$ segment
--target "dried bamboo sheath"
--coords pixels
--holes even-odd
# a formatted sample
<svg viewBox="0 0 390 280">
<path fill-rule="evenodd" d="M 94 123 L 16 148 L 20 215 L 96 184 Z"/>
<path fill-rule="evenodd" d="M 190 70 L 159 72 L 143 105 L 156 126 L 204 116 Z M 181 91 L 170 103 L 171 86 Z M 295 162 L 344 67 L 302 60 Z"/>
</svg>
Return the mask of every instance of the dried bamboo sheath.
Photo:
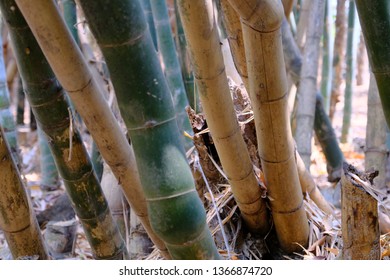
<svg viewBox="0 0 390 280">
<path fill-rule="evenodd" d="M 341 199 L 342 201 L 342 219 L 343 259 L 356 260 L 376 260 L 380 259 L 380 235 L 378 217 L 378 204 L 375 198 L 368 193 L 361 184 L 357 183 L 351 175 L 355 172 L 348 170 L 345 166 L 341 181 L 342 187 Z"/>
<path fill-rule="evenodd" d="M 286 78 L 280 27 L 284 16 L 283 7 L 280 2 L 270 1 L 235 1 L 229 0 L 231 4 L 241 16 L 249 78 L 249 88 L 255 119 L 259 151 L 266 180 L 270 199 L 270 204 L 277 234 L 282 248 L 287 251 L 299 250 L 297 243 L 306 246 L 308 239 L 309 229 L 305 212 L 303 206 L 303 201 L 294 154 L 294 146 L 288 118 Z"/>
</svg>

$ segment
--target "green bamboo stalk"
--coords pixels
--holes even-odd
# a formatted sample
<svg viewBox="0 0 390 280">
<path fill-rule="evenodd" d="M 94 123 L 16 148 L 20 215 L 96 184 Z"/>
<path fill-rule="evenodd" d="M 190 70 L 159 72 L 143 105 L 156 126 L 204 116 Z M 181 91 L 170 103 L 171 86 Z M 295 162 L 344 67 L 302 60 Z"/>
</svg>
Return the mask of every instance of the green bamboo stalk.
<svg viewBox="0 0 390 280">
<path fill-rule="evenodd" d="M 314 129 L 319 143 L 326 158 L 327 164 L 328 179 L 330 182 L 334 182 L 338 181 L 341 177 L 342 168 L 344 160 L 343 154 L 339 146 L 334 130 L 326 112 L 325 111 L 321 94 L 317 93 L 316 98 L 316 106 L 314 124 Z"/>
<path fill-rule="evenodd" d="M 25 101 L 25 95 L 23 89 L 22 79 L 18 75 L 17 87 L 16 92 L 17 90 L 17 118 L 16 116 L 17 121 L 17 125 L 24 125 L 24 119 Z"/>
<path fill-rule="evenodd" d="M 181 70 L 174 42 L 167 8 L 165 0 L 150 0 L 157 37 L 158 45 L 158 49 L 161 55 L 165 67 L 164 72 L 168 86 L 171 92 L 174 106 L 176 112 L 179 129 L 182 133 L 187 132 L 188 134 L 192 134 L 192 128 L 187 115 L 185 108 L 189 105 L 181 72 Z M 184 137 L 184 145 L 187 150 L 193 146 L 191 139 Z"/>
<path fill-rule="evenodd" d="M 37 255 L 41 259 L 48 259 L 48 256 L 33 209 L 31 207 L 31 203 L 22 180 L 15 161 L 13 159 L 9 144 L 7 142 L 4 130 L 0 126 L 0 159 L 1 157 L 0 166 L 0 227 L 4 234 L 14 260 L 20 257 L 33 256 Z"/>
<path fill-rule="evenodd" d="M 326 0 L 325 5 L 325 20 L 323 33 L 322 64 L 321 90 L 325 112 L 329 112 L 330 106 L 330 98 L 332 82 L 333 58 L 333 41 L 332 30 L 333 20 L 332 7 L 331 0 Z"/>
<path fill-rule="evenodd" d="M 11 111 L 10 110 L 10 100 L 8 88 L 7 83 L 6 72 L 3 53 L 2 41 L 2 37 L 0 35 L 0 124 L 3 128 L 7 142 L 9 143 L 13 158 L 18 162 L 17 141 L 16 123 Z"/>
<path fill-rule="evenodd" d="M 146 18 L 150 34 L 151 34 L 151 37 L 156 50 L 158 50 L 157 34 L 156 33 L 152 10 L 150 0 L 140 0 L 141 5 Z"/>
<path fill-rule="evenodd" d="M 185 36 L 184 31 L 180 17 L 177 6 L 177 0 L 175 0 L 175 7 L 176 29 L 176 47 L 179 53 L 180 63 L 185 86 L 186 90 L 187 97 L 190 107 L 198 114 L 201 110 L 199 102 L 199 96 L 197 88 L 195 83 L 191 64 L 188 52 L 187 44 Z"/>
<path fill-rule="evenodd" d="M 319 57 L 320 41 L 323 29 L 323 20 L 324 16 L 325 0 L 321 0 L 317 1 L 312 1 L 309 19 L 308 18 L 307 37 L 305 47 L 303 53 L 303 60 L 300 77 L 300 85 L 297 94 L 298 100 L 296 118 L 296 126 L 295 137 L 298 151 L 304 162 L 306 167 L 310 171 L 312 139 L 312 134 L 314 125 L 315 109 L 317 86 L 318 61 Z"/>
<path fill-rule="evenodd" d="M 370 172 L 375 170 L 379 171 L 378 176 L 374 178 L 374 186 L 380 190 L 386 190 L 386 165 L 388 149 L 386 145 L 386 122 L 380 100 L 379 94 L 374 75 L 371 72 L 370 79 L 370 84 L 368 93 L 367 108 L 366 144 L 365 151 L 365 170 Z"/>
<path fill-rule="evenodd" d="M 346 82 L 344 98 L 343 122 L 342 126 L 341 137 L 340 139 L 341 143 L 346 143 L 348 139 L 349 132 L 351 120 L 352 110 L 352 100 L 353 88 L 355 77 L 356 46 L 355 25 L 356 12 L 355 9 L 355 4 L 354 0 L 349 2 L 348 23 L 347 41 L 346 60 Z"/>
<path fill-rule="evenodd" d="M 159 63 L 147 25 L 144 15 L 138 1 L 108 0 L 86 1 L 81 0 L 80 3 L 92 31 L 103 53 L 107 63 L 118 100 L 122 115 L 132 141 L 142 184 L 147 202 L 150 222 L 155 232 L 165 243 L 173 259 L 218 259 L 219 255 L 206 223 L 205 211 L 196 191 L 190 169 L 186 160 L 176 120 L 172 99 Z"/>
<path fill-rule="evenodd" d="M 361 26 L 365 40 L 370 63 L 371 69 L 375 76 L 386 120 L 388 127 L 390 124 L 390 97 L 388 93 L 388 89 L 390 84 L 390 54 L 388 50 L 390 49 L 390 42 L 388 30 L 390 30 L 390 2 L 385 0 L 367 1 L 355 0 Z"/>
<path fill-rule="evenodd" d="M 69 30 L 77 44 L 78 45 L 80 46 L 80 41 L 76 24 L 77 24 L 77 7 L 75 1 L 76 0 L 61 0 L 61 2 L 63 9 L 63 14 L 65 22 Z"/>
<path fill-rule="evenodd" d="M 48 144 L 48 140 L 42 129 L 38 127 L 38 140 L 40 152 L 40 160 L 41 178 L 40 185 L 43 190 L 50 190 L 57 189 L 60 183 L 57 169 L 52 155 Z"/>
<path fill-rule="evenodd" d="M 100 182 L 102 179 L 104 167 L 104 161 L 101 155 L 95 142 L 93 141 L 92 145 L 91 156 L 91 160 L 97 177 Z"/>
<path fill-rule="evenodd" d="M 12 44 L 26 95 L 36 116 L 40 127 L 49 139 L 50 148 L 60 175 L 64 182 L 73 206 L 82 224 L 87 238 L 93 251 L 94 257 L 98 259 L 121 259 L 127 256 L 127 253 L 124 242 L 113 219 L 100 185 L 93 170 L 89 157 L 77 128 L 73 126 L 73 121 L 66 94 L 57 80 L 22 15 L 13 0 L 1 0 L 0 5 L 2 13 L 6 20 L 9 27 Z"/>
</svg>

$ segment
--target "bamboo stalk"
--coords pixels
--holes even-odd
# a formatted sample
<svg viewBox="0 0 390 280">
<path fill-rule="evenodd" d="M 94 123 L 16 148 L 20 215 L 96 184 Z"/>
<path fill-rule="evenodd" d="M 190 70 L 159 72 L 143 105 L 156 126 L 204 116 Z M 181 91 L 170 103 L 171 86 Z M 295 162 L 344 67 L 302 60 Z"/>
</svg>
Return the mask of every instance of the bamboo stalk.
<svg viewBox="0 0 390 280">
<path fill-rule="evenodd" d="M 325 0 L 318 0 L 320 1 L 315 1 L 311 7 L 311 13 L 308 21 L 307 36 L 305 47 L 303 54 L 303 62 L 300 77 L 300 85 L 297 93 L 298 101 L 296 119 L 296 126 L 295 137 L 297 144 L 298 151 L 307 167 L 309 170 L 311 161 L 312 134 L 314 123 L 317 86 L 318 61 L 319 55 L 319 48 L 323 28 L 324 8 Z"/>
<path fill-rule="evenodd" d="M 355 78 L 355 67 L 356 51 L 355 28 L 355 17 L 356 19 L 355 2 L 351 0 L 349 4 L 348 23 L 347 41 L 346 60 L 346 82 L 344 98 L 343 122 L 342 126 L 340 142 L 343 143 L 347 143 L 351 121 L 352 109 L 352 99 L 353 89 Z"/>
<path fill-rule="evenodd" d="M 342 219 L 343 259 L 352 260 L 378 260 L 381 258 L 380 249 L 380 236 L 378 218 L 378 204 L 376 199 L 365 190 L 364 184 L 370 184 L 369 182 L 355 179 L 359 175 L 352 166 L 345 165 L 341 180 L 342 188 L 341 198 L 342 204 Z"/>
<path fill-rule="evenodd" d="M 295 0 L 282 0 L 282 4 L 283 4 L 284 11 L 286 18 L 290 18 L 289 17 L 292 11 L 294 4 Z"/>
<path fill-rule="evenodd" d="M 221 5 L 223 12 L 223 17 L 232 50 L 232 54 L 235 61 L 236 67 L 248 90 L 249 90 L 247 70 L 241 24 L 239 16 L 227 0 L 221 0 Z M 294 69 L 288 72 L 295 76 L 293 79 L 294 83 L 299 84 L 299 78 L 302 62 L 300 51 L 293 38 L 286 19 L 284 19 L 282 25 L 282 34 L 284 54 L 285 59 L 288 68 Z M 312 178 L 305 168 L 299 156 L 300 162 L 297 158 L 297 165 L 302 191 L 304 194 L 308 193 L 311 199 L 323 210 L 328 213 L 331 213 L 329 204 L 325 201 L 314 182 Z M 287 34 L 292 36 L 288 38 L 285 38 Z M 289 33 L 285 32 L 287 28 Z"/>
<path fill-rule="evenodd" d="M 21 77 L 23 81 L 23 87 L 32 109 L 37 118 L 38 124 L 50 142 L 50 148 L 58 170 L 64 182 L 68 194 L 71 199 L 73 207 L 82 224 L 95 258 L 100 259 L 119 259 L 126 258 L 127 252 L 122 238 L 114 221 L 100 185 L 93 170 L 89 157 L 77 128 L 72 125 L 73 121 L 66 94 L 59 84 L 22 15 L 12 0 L 0 1 L 2 14 L 6 18 L 9 29 L 11 40 Z"/>
<path fill-rule="evenodd" d="M 17 149 L 17 140 L 16 123 L 14 118 L 10 109 L 10 99 L 7 80 L 5 65 L 3 53 L 2 41 L 2 37 L 0 35 L 0 124 L 3 128 L 5 135 L 11 149 L 13 158 L 15 159 L 18 164 L 19 158 Z"/>
<path fill-rule="evenodd" d="M 261 197 L 261 191 L 253 169 L 249 154 L 239 128 L 232 100 L 229 93 L 228 83 L 225 71 L 223 58 L 219 43 L 218 31 L 213 16 L 211 1 L 198 1 L 196 5 L 191 1 L 179 0 L 178 5 L 192 60 L 196 82 L 199 86 L 200 98 L 205 116 L 224 171 L 229 180 L 233 194 L 241 211 L 242 217 L 251 231 L 266 234 L 269 228 L 266 207 Z"/>
<path fill-rule="evenodd" d="M 309 229 L 303 206 L 303 201 L 294 154 L 294 148 L 288 116 L 287 103 L 287 85 L 280 29 L 283 17 L 283 8 L 280 1 L 259 1 L 255 0 L 247 1 L 237 1 L 229 0 L 230 3 L 241 16 L 249 78 L 250 95 L 255 119 L 259 152 L 270 198 L 270 204 L 276 230 L 281 247 L 288 252 L 299 250 L 297 243 L 307 246 Z"/>
<path fill-rule="evenodd" d="M 326 0 L 325 5 L 325 20 L 323 34 L 322 47 L 323 45 L 322 62 L 321 89 L 321 93 L 323 98 L 323 103 L 325 112 L 329 112 L 330 104 L 330 98 L 332 83 L 333 58 L 333 39 L 332 34 L 333 18 L 332 9 L 331 5 L 332 5 L 331 0 Z"/>
<path fill-rule="evenodd" d="M 17 3 L 30 26 L 48 61 L 59 80 L 68 93 L 97 145 L 104 159 L 111 168 L 124 189 L 124 193 L 132 208 L 139 217 L 148 233 L 165 258 L 169 258 L 164 243 L 154 233 L 150 225 L 145 199 L 143 194 L 133 151 L 106 102 L 101 88 L 98 87 L 79 49 L 73 40 L 60 16 L 55 4 L 51 1 L 40 0 L 33 3 L 29 1 L 18 0 Z"/>
<path fill-rule="evenodd" d="M 154 22 L 152 10 L 150 0 L 140 0 L 141 6 L 142 4 L 143 11 L 145 15 L 148 25 L 149 31 L 151 35 L 156 51 L 158 48 L 157 36 Z"/>
<path fill-rule="evenodd" d="M 346 0 L 337 0 L 337 8 L 336 21 L 335 23 L 336 27 L 336 31 L 334 43 L 333 65 L 334 67 L 332 82 L 332 90 L 331 94 L 330 103 L 329 117 L 332 121 L 334 114 L 336 105 L 339 101 L 341 93 L 341 86 L 343 82 L 345 54 L 346 40 Z"/>
<path fill-rule="evenodd" d="M 141 180 L 150 214 L 149 219 L 154 230 L 165 243 L 169 251 L 174 259 L 216 259 L 220 258 L 210 232 L 207 226 L 205 211 L 202 204 L 197 195 L 190 169 L 186 160 L 177 124 L 171 96 L 150 36 L 145 19 L 138 1 L 108 0 L 97 1 L 80 1 L 81 6 L 98 43 L 102 51 L 109 69 L 123 119 L 128 129 L 129 135 L 133 144 Z"/>
<path fill-rule="evenodd" d="M 370 79 L 370 84 L 368 93 L 367 108 L 366 144 L 365 151 L 365 171 L 371 171 L 378 170 L 379 172 L 378 176 L 374 180 L 374 185 L 378 190 L 386 190 L 386 168 L 387 154 L 388 152 L 386 144 L 386 122 L 380 100 L 379 94 L 374 75 L 371 72 Z"/>
<path fill-rule="evenodd" d="M 165 0 L 150 0 L 155 26 L 157 37 L 158 49 L 162 57 L 163 63 L 165 67 L 164 72 L 173 100 L 174 107 L 176 112 L 178 125 L 182 135 L 185 132 L 192 134 L 192 129 L 186 112 L 185 107 L 189 105 L 181 72 L 181 70 L 174 42 L 167 8 Z M 184 144 L 186 151 L 193 146 L 192 141 L 188 138 L 184 137 Z"/>
<path fill-rule="evenodd" d="M 301 2 L 298 25 L 297 27 L 297 31 L 296 38 L 297 44 L 301 50 L 303 50 L 305 45 L 307 35 L 307 31 L 309 19 L 311 13 L 310 12 L 312 9 L 311 4 L 315 2 L 316 1 L 308 0 L 302 0 Z"/>
<path fill-rule="evenodd" d="M 187 44 L 182 24 L 177 6 L 177 0 L 174 0 L 175 8 L 176 28 L 176 32 L 175 36 L 177 49 L 179 53 L 181 68 L 186 90 L 187 97 L 190 107 L 197 113 L 201 112 L 201 109 L 199 101 L 199 95 L 194 80 L 192 68 L 188 52 Z"/>
<path fill-rule="evenodd" d="M 14 259 L 27 256 L 33 256 L 37 255 L 40 259 L 48 259 L 47 251 L 41 235 L 39 227 L 28 196 L 26 190 L 15 162 L 12 157 L 9 144 L 7 142 L 3 128 L 0 126 L 0 159 L 1 157 L 0 166 L 0 227 L 3 231 L 12 255 Z"/>
<path fill-rule="evenodd" d="M 359 17 L 362 30 L 366 44 L 369 59 L 372 72 L 375 76 L 386 120 L 388 127 L 390 124 L 390 99 L 388 94 L 388 90 L 390 82 L 390 73 L 389 69 L 390 61 L 389 45 L 390 43 L 388 30 L 390 29 L 390 2 L 385 0 L 367 1 L 355 0 L 355 2 Z"/>
<path fill-rule="evenodd" d="M 45 134 L 42 129 L 38 127 L 38 141 L 40 153 L 40 162 L 41 178 L 40 185 L 43 190 L 54 190 L 59 188 L 60 184 L 58 173 L 55 163 L 48 144 L 48 140 Z"/>
</svg>

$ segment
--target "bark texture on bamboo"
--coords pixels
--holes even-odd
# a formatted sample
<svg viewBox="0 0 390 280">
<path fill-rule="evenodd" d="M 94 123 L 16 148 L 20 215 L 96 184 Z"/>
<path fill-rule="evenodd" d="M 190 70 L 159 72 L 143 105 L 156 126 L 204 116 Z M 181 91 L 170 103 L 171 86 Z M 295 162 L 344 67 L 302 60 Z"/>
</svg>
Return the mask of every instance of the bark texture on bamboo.
<svg viewBox="0 0 390 280">
<path fill-rule="evenodd" d="M 281 1 L 264 1 L 260 0 L 244 1 L 237 1 L 229 0 L 230 3 L 241 16 L 247 64 L 249 77 L 249 88 L 252 106 L 254 113 L 259 151 L 269 195 L 271 199 L 270 204 L 276 230 L 281 246 L 285 251 L 291 252 L 300 249 L 296 243 L 307 246 L 309 229 L 306 216 L 303 206 L 303 201 L 294 154 L 294 147 L 288 115 L 287 94 L 287 82 L 283 57 L 283 51 L 281 37 L 281 26 L 284 15 Z"/>
<path fill-rule="evenodd" d="M 206 223 L 205 211 L 196 191 L 190 169 L 186 160 L 176 120 L 172 99 L 148 30 L 146 21 L 138 1 L 109 0 L 87 1 L 82 0 L 80 3 L 92 30 L 106 60 L 124 121 L 127 127 L 133 145 L 142 184 L 148 206 L 150 222 L 155 232 L 165 243 L 173 259 L 216 259 L 220 257 Z"/>
<path fill-rule="evenodd" d="M 0 1 L 1 10 L 9 27 L 11 39 L 20 74 L 23 81 L 23 87 L 39 126 L 49 140 L 49 145 L 59 173 L 63 180 L 73 206 L 83 226 L 85 234 L 92 249 L 95 259 L 121 259 L 127 256 L 127 251 L 123 240 L 114 221 L 100 185 L 95 174 L 87 152 L 83 144 L 81 136 L 76 127 L 71 128 L 73 120 L 70 111 L 66 94 L 57 80 L 25 20 L 13 0 Z"/>
<path fill-rule="evenodd" d="M 367 117 L 366 136 L 365 159 L 365 171 L 373 171 L 377 170 L 379 172 L 378 176 L 374 180 L 374 185 L 377 189 L 382 190 L 386 188 L 386 168 L 387 154 L 388 152 L 386 144 L 386 122 L 380 100 L 379 94 L 374 75 L 371 72 L 367 104 Z"/>
<path fill-rule="evenodd" d="M 5 136 L 4 130 L 0 128 L 0 191 L 0 227 L 3 231 L 12 255 L 14 259 L 27 256 L 37 256 L 41 259 L 48 259 L 48 255 L 41 234 L 32 206 L 19 172 L 15 162 L 12 158 L 10 148 Z"/>
<path fill-rule="evenodd" d="M 355 0 L 355 2 L 359 17 L 362 30 L 366 44 L 369 59 L 372 72 L 375 76 L 386 120 L 388 127 L 390 124 L 390 95 L 387 93 L 390 86 L 390 35 L 388 31 L 390 28 L 390 2 L 385 0 L 369 1 Z"/>
<path fill-rule="evenodd" d="M 199 1 L 195 4 L 190 1 L 179 0 L 178 5 L 190 52 L 196 81 L 199 86 L 200 99 L 210 131 L 225 173 L 231 185 L 233 194 L 241 211 L 242 216 L 247 225 L 252 231 L 264 234 L 269 230 L 268 218 L 265 203 L 261 197 L 261 190 L 254 172 L 250 157 L 239 127 L 229 89 L 222 53 L 220 49 L 217 26 L 213 20 L 212 1 Z"/>
<path fill-rule="evenodd" d="M 297 125 L 295 135 L 298 151 L 302 158 L 306 166 L 309 170 L 311 161 L 312 134 L 315 115 L 315 109 L 317 86 L 318 62 L 319 57 L 320 41 L 323 30 L 323 22 L 325 2 L 324 0 L 312 1 L 311 11 L 308 22 L 307 37 L 303 54 L 303 62 L 300 77 L 300 85 L 297 92 L 298 100 L 296 119 Z"/>
<path fill-rule="evenodd" d="M 342 188 L 341 198 L 342 202 L 342 219 L 343 259 L 352 260 L 378 260 L 381 258 L 379 225 L 378 218 L 378 204 L 376 199 L 365 190 L 364 184 L 371 184 L 367 179 L 361 178 L 363 180 L 355 180 L 360 174 L 352 166 L 345 164 L 341 180 Z"/>
<path fill-rule="evenodd" d="M 155 234 L 151 228 L 148 218 L 148 213 L 145 200 L 140 181 L 133 151 L 104 98 L 104 94 L 93 77 L 79 49 L 72 38 L 55 5 L 52 1 L 22 1 L 17 2 L 52 68 L 57 77 L 68 93 L 97 145 L 103 157 L 112 170 L 124 189 L 124 193 L 132 208 L 140 218 L 150 237 L 165 257 L 169 258 L 165 245 Z"/>
</svg>

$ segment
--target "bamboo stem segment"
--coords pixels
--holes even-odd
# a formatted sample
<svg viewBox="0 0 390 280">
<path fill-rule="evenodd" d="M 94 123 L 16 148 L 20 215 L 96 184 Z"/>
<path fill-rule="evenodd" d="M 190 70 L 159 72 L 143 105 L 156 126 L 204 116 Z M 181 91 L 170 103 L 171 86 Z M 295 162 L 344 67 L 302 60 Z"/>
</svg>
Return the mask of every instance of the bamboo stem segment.
<svg viewBox="0 0 390 280">
<path fill-rule="evenodd" d="M 370 184 L 367 180 L 362 183 L 355 179 L 358 175 L 356 171 L 352 166 L 345 164 L 341 180 L 342 190 L 341 196 L 342 206 L 342 223 L 343 255 L 343 259 L 352 260 L 378 260 L 381 258 L 380 245 L 380 237 L 378 217 L 378 205 L 377 200 L 368 193 L 364 188 L 364 184 Z"/>
<path fill-rule="evenodd" d="M 12 255 L 14 259 L 27 256 L 33 256 L 37 255 L 41 260 L 48 259 L 47 251 L 42 238 L 38 224 L 29 199 L 14 160 L 11 155 L 10 149 L 5 136 L 4 130 L 0 128 L 0 191 L 0 227 L 3 231 Z"/>
<path fill-rule="evenodd" d="M 261 197 L 261 190 L 257 181 L 250 158 L 237 121 L 228 85 L 222 53 L 220 49 L 217 27 L 213 17 L 211 1 L 203 1 L 179 0 L 178 5 L 192 60 L 196 82 L 199 86 L 200 98 L 210 131 L 224 170 L 231 185 L 233 194 L 241 211 L 242 216 L 248 227 L 254 232 L 265 234 L 269 228 L 265 203 Z"/>
<path fill-rule="evenodd" d="M 254 113 L 259 151 L 270 199 L 270 204 L 276 230 L 281 247 L 286 251 L 291 252 L 299 249 L 298 243 L 305 247 L 308 241 L 309 229 L 305 212 L 303 206 L 303 199 L 294 154 L 294 148 L 288 114 L 287 97 L 287 82 L 283 57 L 283 51 L 281 37 L 281 24 L 284 16 L 283 7 L 280 1 L 255 0 L 249 1 L 237 1 L 229 0 L 230 3 L 241 16 L 246 57 L 249 77 L 249 88 L 252 106 Z"/>
<path fill-rule="evenodd" d="M 94 79 L 80 51 L 68 31 L 53 1 L 40 0 L 32 2 L 20 0 L 16 1 L 52 68 L 62 85 L 66 89 L 76 108 L 94 139 L 103 157 L 112 170 L 124 189 L 124 193 L 130 204 L 141 220 L 150 237 L 165 257 L 169 257 L 164 244 L 154 233 L 150 225 L 146 203 L 139 178 L 133 151 L 105 100 L 104 95 Z"/>
<path fill-rule="evenodd" d="M 150 215 L 149 219 L 154 231 L 165 243 L 173 259 L 220 259 L 218 252 L 206 223 L 205 211 L 201 202 L 197 195 L 192 175 L 185 156 L 171 96 L 149 33 L 147 28 L 147 24 L 138 1 L 108 0 L 83 1 L 79 2 L 105 58 L 117 97 L 122 116 L 133 144 L 138 168 Z"/>
<path fill-rule="evenodd" d="M 323 31 L 323 24 L 325 1 L 323 0 L 312 1 L 310 15 L 308 20 L 307 37 L 303 55 L 300 84 L 297 94 L 298 100 L 296 119 L 297 125 L 295 135 L 298 151 L 307 167 L 310 171 L 312 139 L 312 135 L 314 123 L 317 86 L 317 80 L 320 39 Z"/>
</svg>

